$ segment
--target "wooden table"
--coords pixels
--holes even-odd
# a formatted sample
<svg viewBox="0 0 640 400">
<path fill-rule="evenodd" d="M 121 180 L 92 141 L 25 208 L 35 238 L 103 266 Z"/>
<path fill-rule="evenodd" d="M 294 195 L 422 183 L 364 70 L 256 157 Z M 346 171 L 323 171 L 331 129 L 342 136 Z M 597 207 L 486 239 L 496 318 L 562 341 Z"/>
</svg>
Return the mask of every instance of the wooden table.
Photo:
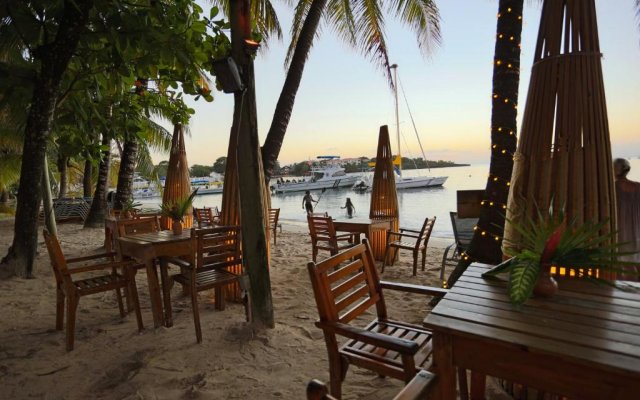
<svg viewBox="0 0 640 400">
<path fill-rule="evenodd" d="M 386 247 L 386 231 L 391 229 L 393 229 L 393 218 L 369 219 L 358 218 L 352 219 L 338 219 L 333 221 L 334 226 L 337 231 L 362 234 L 369 240 L 375 259 L 379 261 L 383 260 Z"/>
<path fill-rule="evenodd" d="M 505 281 L 484 280 L 480 275 L 491 266 L 481 264 L 472 264 L 449 292 L 424 320 L 424 325 L 433 330 L 434 367 L 438 381 L 437 399 L 456 399 L 456 380 L 455 367 L 506 379 L 549 392 L 567 396 L 572 399 L 629 399 L 640 398 L 640 291 L 640 285 L 621 283 L 632 291 L 594 285 L 587 282 L 567 279 L 560 281 L 560 292 L 552 299 L 530 299 L 519 309 L 509 303 Z"/>
<path fill-rule="evenodd" d="M 172 327 L 172 319 L 169 311 L 171 305 L 166 303 L 163 310 L 161 290 L 155 266 L 155 260 L 160 260 L 161 268 L 161 277 L 163 286 L 169 283 L 166 262 L 162 257 L 176 257 L 189 255 L 191 250 L 190 237 L 190 229 L 184 229 L 181 235 L 176 235 L 171 231 L 163 231 L 152 233 L 139 234 L 134 236 L 120 237 L 118 239 L 121 254 L 135 259 L 145 264 L 146 268 L 155 328 L 163 325 Z M 171 300 L 164 296 L 165 303 Z"/>
</svg>

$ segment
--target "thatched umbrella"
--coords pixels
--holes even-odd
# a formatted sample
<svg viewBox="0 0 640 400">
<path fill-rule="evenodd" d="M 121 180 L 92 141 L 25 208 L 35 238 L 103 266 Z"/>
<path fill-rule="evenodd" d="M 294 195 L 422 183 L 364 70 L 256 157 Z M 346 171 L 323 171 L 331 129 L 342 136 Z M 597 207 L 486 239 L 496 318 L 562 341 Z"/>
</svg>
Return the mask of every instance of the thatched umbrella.
<svg viewBox="0 0 640 400">
<path fill-rule="evenodd" d="M 514 167 L 508 204 L 507 218 L 518 223 L 526 216 L 534 217 L 538 209 L 545 214 L 551 206 L 555 210 L 564 209 L 568 220 L 575 219 L 578 224 L 588 221 L 610 221 L 603 229 L 602 235 L 615 231 L 615 202 L 610 141 L 595 8 L 594 0 L 546 0 L 543 7 L 537 44 L 520 140 L 514 159 Z M 504 246 L 509 246 L 519 242 L 519 235 L 507 224 Z"/>
<path fill-rule="evenodd" d="M 184 139 L 184 129 L 181 124 L 177 124 L 174 128 L 167 173 L 163 195 L 163 204 L 172 204 L 184 199 L 190 195 L 191 191 L 189 168 L 187 160 Z M 192 214 L 190 210 L 184 218 L 183 227 L 191 227 L 193 223 Z M 161 222 L 163 229 L 170 229 L 172 225 L 171 219 L 166 217 L 162 217 Z"/>
<path fill-rule="evenodd" d="M 378 144 L 372 189 L 370 208 L 370 219 L 383 218 L 394 218 L 391 231 L 398 231 L 399 223 L 399 215 L 397 195 L 390 142 L 388 127 L 385 125 L 380 127 Z M 379 260 L 384 256 L 385 245 L 374 245 L 374 243 L 386 242 L 386 231 L 373 232 L 373 236 L 371 239 L 373 248 L 380 249 L 380 254 L 374 254 L 375 258 Z M 389 254 L 390 262 L 395 258 L 396 254 L 393 248 Z"/>
</svg>

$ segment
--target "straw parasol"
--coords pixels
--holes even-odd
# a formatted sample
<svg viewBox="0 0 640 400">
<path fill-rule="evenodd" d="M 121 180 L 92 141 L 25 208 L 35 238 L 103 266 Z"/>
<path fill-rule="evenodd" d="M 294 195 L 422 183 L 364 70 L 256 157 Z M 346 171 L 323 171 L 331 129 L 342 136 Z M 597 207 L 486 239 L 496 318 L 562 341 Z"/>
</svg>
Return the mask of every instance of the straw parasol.
<svg viewBox="0 0 640 400">
<path fill-rule="evenodd" d="M 166 179 L 163 194 L 163 204 L 172 204 L 189 196 L 191 192 L 189 169 L 186 154 L 184 139 L 184 127 L 180 124 L 175 124 L 174 129 Z M 183 226 L 187 228 L 192 226 L 193 222 L 192 213 L 188 212 L 184 219 Z M 161 224 L 164 229 L 171 229 L 172 225 L 171 219 L 167 217 L 161 217 Z"/>
<path fill-rule="evenodd" d="M 588 221 L 609 221 L 601 234 L 615 231 L 615 202 L 610 141 L 595 8 L 594 0 L 545 0 L 543 7 L 537 44 L 520 140 L 514 159 L 514 167 L 508 204 L 507 218 L 518 223 L 526 216 L 535 217 L 538 208 L 545 215 L 551 207 L 556 210 L 564 208 L 568 220 L 575 219 L 578 224 Z M 519 235 L 507 224 L 504 247 L 519 243 Z"/>
<path fill-rule="evenodd" d="M 385 125 L 380 127 L 378 144 L 372 189 L 370 208 L 370 219 L 383 218 L 394 218 L 392 231 L 398 231 L 399 223 L 399 215 L 397 195 L 393 165 L 388 126 Z M 372 248 L 377 248 L 384 252 L 385 246 L 377 246 L 373 244 L 379 241 L 386 242 L 386 231 L 373 232 L 372 241 Z M 393 248 L 389 255 L 389 262 L 395 258 L 396 254 Z M 375 254 L 376 259 L 382 259 L 385 254 Z"/>
</svg>

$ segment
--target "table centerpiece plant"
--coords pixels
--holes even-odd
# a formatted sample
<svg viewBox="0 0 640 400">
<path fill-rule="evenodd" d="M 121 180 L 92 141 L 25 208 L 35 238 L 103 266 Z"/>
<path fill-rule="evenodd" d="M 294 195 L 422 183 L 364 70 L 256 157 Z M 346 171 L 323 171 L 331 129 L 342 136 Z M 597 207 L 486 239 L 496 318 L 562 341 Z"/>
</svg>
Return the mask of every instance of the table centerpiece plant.
<svg viewBox="0 0 640 400">
<path fill-rule="evenodd" d="M 161 205 L 161 215 L 170 218 L 172 221 L 172 227 L 174 234 L 178 235 L 182 233 L 184 217 L 191 209 L 194 197 L 197 193 L 198 189 L 196 189 L 187 197 L 176 201 L 172 203 L 165 203 Z"/>
<path fill-rule="evenodd" d="M 545 217 L 538 211 L 536 219 L 528 217 L 520 224 L 507 219 L 508 223 L 521 235 L 520 242 L 510 244 L 505 250 L 505 255 L 510 258 L 482 275 L 484 277 L 493 277 L 499 274 L 509 272 L 509 296 L 512 303 L 518 305 L 522 304 L 533 294 L 540 297 L 553 297 L 558 291 L 557 283 L 551 275 L 551 267 L 564 268 L 568 275 L 598 283 L 614 284 L 600 277 L 603 272 L 623 272 L 622 266 L 633 264 L 623 261 L 622 257 L 633 253 L 620 251 L 615 232 L 602 234 L 602 230 L 608 222 L 607 220 L 598 223 L 590 222 L 579 224 L 574 219 L 567 221 L 563 211 Z"/>
<path fill-rule="evenodd" d="M 133 218 L 133 217 L 139 211 L 142 204 L 138 202 L 137 202 L 132 198 L 127 199 L 122 205 L 121 210 L 122 215 L 126 218 L 128 219 Z"/>
</svg>

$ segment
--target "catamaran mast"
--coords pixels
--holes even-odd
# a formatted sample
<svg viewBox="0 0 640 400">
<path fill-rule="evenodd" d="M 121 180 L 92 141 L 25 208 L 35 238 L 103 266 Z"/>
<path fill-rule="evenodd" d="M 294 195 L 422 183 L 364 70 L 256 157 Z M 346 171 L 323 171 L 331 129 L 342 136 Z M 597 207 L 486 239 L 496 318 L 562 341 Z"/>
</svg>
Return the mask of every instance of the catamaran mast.
<svg viewBox="0 0 640 400">
<path fill-rule="evenodd" d="M 400 146 L 399 118 L 399 112 L 398 93 L 397 64 L 392 64 L 389 68 L 394 70 L 394 89 L 395 111 L 396 124 L 397 146 L 397 156 L 399 160 L 399 164 L 398 167 L 400 175 L 402 175 L 402 162 Z"/>
</svg>

